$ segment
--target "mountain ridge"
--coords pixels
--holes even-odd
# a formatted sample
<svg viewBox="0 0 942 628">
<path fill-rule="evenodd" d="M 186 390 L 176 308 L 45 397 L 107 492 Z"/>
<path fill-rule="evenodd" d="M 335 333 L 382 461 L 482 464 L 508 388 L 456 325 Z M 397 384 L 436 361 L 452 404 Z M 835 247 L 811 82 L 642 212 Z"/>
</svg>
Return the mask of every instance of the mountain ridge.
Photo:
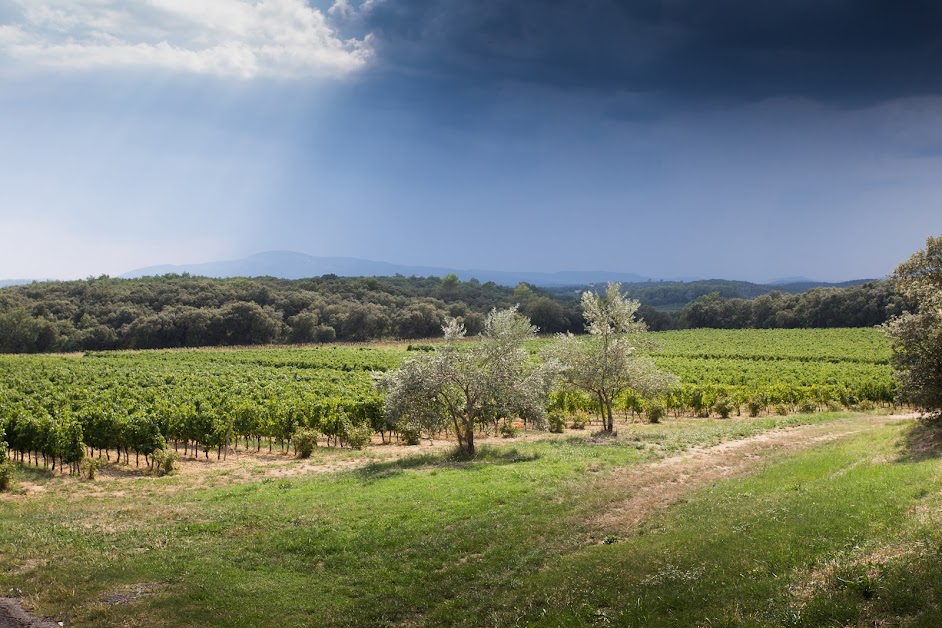
<svg viewBox="0 0 942 628">
<path fill-rule="evenodd" d="M 248 277 L 268 276 L 286 279 L 301 279 L 331 274 L 348 277 L 367 276 L 393 276 L 397 275 L 427 277 L 454 274 L 463 281 L 474 279 L 484 282 L 491 281 L 500 285 L 513 286 L 521 282 L 550 287 L 583 285 L 605 281 L 617 281 L 632 283 L 648 281 L 650 278 L 632 273 L 597 271 L 566 271 L 552 272 L 498 271 L 482 269 L 457 269 L 444 267 L 404 265 L 350 257 L 321 257 L 290 251 L 268 251 L 233 260 L 175 265 L 160 265 L 141 268 L 122 274 L 121 278 L 135 278 L 156 275 L 188 273 L 192 275 L 222 278 L 243 276 Z"/>
<path fill-rule="evenodd" d="M 453 273 L 462 281 L 473 279 L 483 282 L 491 281 L 499 285 L 514 286 L 522 282 L 546 288 L 560 288 L 592 285 L 613 281 L 635 285 L 643 284 L 690 283 L 710 280 L 688 277 L 673 279 L 656 279 L 632 273 L 605 271 L 565 271 L 549 272 L 527 271 L 504 271 L 480 269 L 460 269 L 432 266 L 416 266 L 339 256 L 316 256 L 290 251 L 265 251 L 239 259 L 176 265 L 166 264 L 139 268 L 120 275 L 121 279 L 172 274 L 186 274 L 218 278 L 237 277 L 274 277 L 284 279 L 301 279 L 332 274 L 345 277 L 393 276 L 442 277 Z M 843 287 L 863 284 L 873 279 L 863 279 L 840 282 L 818 282 L 800 276 L 754 284 L 774 287 L 789 292 L 800 291 L 818 287 Z"/>
</svg>

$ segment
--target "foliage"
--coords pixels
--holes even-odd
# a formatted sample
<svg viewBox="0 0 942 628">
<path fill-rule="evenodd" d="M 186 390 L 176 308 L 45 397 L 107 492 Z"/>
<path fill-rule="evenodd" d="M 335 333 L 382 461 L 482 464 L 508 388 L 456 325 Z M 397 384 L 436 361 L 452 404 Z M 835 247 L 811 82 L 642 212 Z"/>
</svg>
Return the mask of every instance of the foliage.
<svg viewBox="0 0 942 628">
<path fill-rule="evenodd" d="M 767 404 L 763 396 L 757 395 L 747 400 L 747 409 L 748 407 L 750 417 L 758 417 L 760 413 L 764 410 Z"/>
<path fill-rule="evenodd" d="M 906 302 L 889 281 L 875 281 L 863 285 L 843 288 L 827 287 L 815 288 L 799 294 L 786 294 L 775 290 L 753 298 L 730 298 L 718 292 L 705 294 L 684 306 L 670 324 L 678 328 L 705 328 L 740 329 L 869 327 L 883 323 L 892 315 L 901 313 Z"/>
<path fill-rule="evenodd" d="M 657 370 L 652 359 L 637 354 L 638 349 L 644 344 L 640 335 L 646 330 L 645 323 L 635 320 L 634 316 L 639 306 L 638 302 L 626 299 L 622 294 L 618 283 L 609 283 L 604 296 L 588 291 L 582 294 L 583 315 L 589 338 L 578 338 L 571 334 L 559 335 L 556 343 L 547 348 L 544 354 L 546 359 L 559 361 L 563 368 L 561 377 L 572 387 L 583 390 L 597 398 L 603 417 L 604 429 L 610 433 L 614 428 L 613 405 L 616 397 L 630 389 L 644 396 L 651 396 L 664 392 L 676 383 L 675 377 Z"/>
<path fill-rule="evenodd" d="M 581 411 L 577 411 L 573 416 L 570 424 L 570 428 L 577 430 L 584 430 L 589 423 L 590 419 L 588 413 Z"/>
<path fill-rule="evenodd" d="M 652 424 L 658 424 L 665 415 L 665 410 L 663 405 L 657 402 L 652 402 L 645 408 L 645 417 L 648 422 Z"/>
<path fill-rule="evenodd" d="M 553 433 L 563 433 L 566 423 L 566 416 L 561 410 L 553 410 L 547 414 L 547 423 L 549 431 Z"/>
<path fill-rule="evenodd" d="M 461 450 L 468 455 L 475 453 L 474 438 L 475 427 L 500 418 L 524 418 L 540 425 L 544 421 L 545 401 L 555 374 L 555 362 L 549 361 L 539 364 L 532 362 L 521 344 L 534 336 L 537 330 L 513 308 L 493 311 L 486 317 L 480 341 L 470 346 L 460 346 L 465 334 L 464 326 L 455 318 L 450 318 L 444 327 L 445 343 L 438 351 L 406 360 L 398 371 L 389 372 L 378 380 L 378 387 L 387 393 L 386 412 L 388 423 L 396 426 L 402 421 L 413 430 L 432 431 L 453 428 Z"/>
<path fill-rule="evenodd" d="M 738 411 L 738 405 L 733 402 L 729 397 L 721 397 L 714 402 L 713 407 L 714 411 L 723 419 L 729 418 L 730 414 Z"/>
<path fill-rule="evenodd" d="M 0 491 L 4 491 L 8 489 L 11 483 L 14 468 L 12 462 L 8 457 L 8 446 L 5 440 L 5 434 L 3 425 L 0 425 Z"/>
<path fill-rule="evenodd" d="M 505 420 L 501 424 L 499 430 L 500 435 L 505 438 L 511 438 L 518 437 L 522 432 L 521 428 L 512 421 Z"/>
<path fill-rule="evenodd" d="M 10 460 L 6 460 L 0 463 L 0 491 L 5 491 L 9 489 L 12 484 L 15 468 L 14 463 Z"/>
<path fill-rule="evenodd" d="M 81 469 L 89 480 L 95 480 L 97 471 L 102 467 L 103 461 L 98 458 L 84 458 L 81 463 Z"/>
<path fill-rule="evenodd" d="M 77 423 L 81 428 L 81 442 L 96 455 L 115 461 L 115 453 L 133 464 L 152 451 L 151 461 L 162 445 L 183 455 L 225 455 L 233 448 L 284 448 L 296 428 L 311 428 L 329 437 L 332 446 L 351 444 L 347 437 L 357 426 L 369 426 L 374 432 L 397 432 L 399 442 L 414 442 L 453 429 L 433 413 L 412 415 L 390 424 L 384 410 L 384 394 L 375 389 L 373 375 L 397 368 L 416 353 L 393 347 L 329 347 L 122 352 L 96 352 L 67 356 L 0 356 L 0 425 L 12 457 L 42 465 L 58 465 L 77 451 L 67 426 Z M 800 408 L 804 401 L 834 411 L 868 400 L 882 405 L 894 400 L 888 340 L 876 329 L 842 330 L 695 330 L 654 334 L 661 349 L 648 355 L 659 368 L 678 375 L 680 383 L 643 403 L 661 403 L 671 416 L 690 415 L 724 397 L 741 406 L 756 400 L 757 414 L 778 404 Z M 551 391 L 548 409 L 570 419 L 576 428 L 588 424 L 588 412 L 598 412 L 598 401 L 584 392 L 561 386 Z M 630 389 L 616 399 L 617 409 L 637 408 L 638 395 Z M 551 339 L 527 340 L 532 359 Z M 488 426 L 499 425 L 500 417 L 489 409 L 480 420 Z M 473 342 L 457 343 L 462 353 L 474 346 Z"/>
<path fill-rule="evenodd" d="M 447 316 L 460 318 L 471 333 L 477 333 L 487 311 L 513 304 L 513 290 L 490 282 L 460 281 L 456 278 L 382 277 L 346 278 L 331 276 L 299 280 L 267 278 L 212 278 L 169 275 L 136 279 L 101 277 L 78 281 L 52 281 L 0 288 L 0 352 L 18 353 L 139 348 L 155 348 L 347 341 L 361 341 L 386 337 L 419 338 L 441 335 L 441 326 Z M 549 331 L 570 329 L 568 320 L 577 318 L 577 302 L 571 295 L 555 295 L 534 287 L 534 313 L 545 318 Z"/>
<path fill-rule="evenodd" d="M 165 475 L 172 473 L 175 464 L 178 459 L 177 453 L 173 451 L 163 450 L 156 450 L 151 456 L 154 463 L 154 466 L 158 473 Z"/>
<path fill-rule="evenodd" d="M 292 437 L 292 439 L 297 457 L 302 458 L 309 458 L 312 454 L 317 445 L 317 438 L 318 434 L 315 429 L 302 427 L 296 429 Z"/>
<path fill-rule="evenodd" d="M 370 444 L 372 433 L 372 429 L 367 425 L 358 425 L 354 426 L 350 426 L 346 431 L 344 435 L 344 440 L 352 449 L 359 450 L 363 449 Z"/>
<path fill-rule="evenodd" d="M 894 371 L 899 383 L 899 395 L 901 399 L 929 412 L 942 412 L 942 236 L 928 238 L 925 249 L 917 252 L 908 260 L 898 266 L 893 276 L 899 292 L 914 305 L 914 310 L 900 315 L 884 327 L 892 345 Z"/>
</svg>

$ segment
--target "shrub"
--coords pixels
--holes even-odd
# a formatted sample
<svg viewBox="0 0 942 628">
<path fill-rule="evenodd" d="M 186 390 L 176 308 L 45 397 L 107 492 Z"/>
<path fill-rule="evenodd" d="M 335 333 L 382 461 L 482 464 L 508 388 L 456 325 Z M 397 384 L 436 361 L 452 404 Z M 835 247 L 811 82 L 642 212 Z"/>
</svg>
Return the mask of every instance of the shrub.
<svg viewBox="0 0 942 628">
<path fill-rule="evenodd" d="M 764 410 L 765 406 L 765 400 L 761 396 L 752 398 L 748 401 L 747 405 L 749 412 L 749 417 L 756 417 Z"/>
<path fill-rule="evenodd" d="M 421 437 L 419 429 L 408 425 L 404 425 L 397 427 L 397 433 L 400 439 L 404 441 L 408 445 L 419 445 Z"/>
<path fill-rule="evenodd" d="M 784 403 L 780 403 L 775 406 L 775 410 L 778 415 L 783 416 L 788 415 L 789 411 L 788 407 Z"/>
<path fill-rule="evenodd" d="M 409 344 L 407 347 L 407 351 L 433 352 L 436 350 L 434 345 L 426 344 Z"/>
<path fill-rule="evenodd" d="M 844 410 L 844 408 L 839 402 L 835 400 L 827 401 L 827 410 L 830 412 L 840 412 Z"/>
<path fill-rule="evenodd" d="M 857 410 L 867 412 L 875 410 L 876 406 L 874 402 L 870 400 L 863 400 L 858 403 L 856 407 Z"/>
<path fill-rule="evenodd" d="M 725 397 L 722 397 L 717 400 L 714 405 L 714 410 L 724 419 L 728 418 L 733 411 L 737 409 L 731 400 Z"/>
<path fill-rule="evenodd" d="M 325 325 L 318 325 L 314 331 L 314 340 L 318 343 L 330 343 L 336 341 L 336 332 L 333 327 Z"/>
<path fill-rule="evenodd" d="M 663 405 L 659 403 L 652 403 L 646 408 L 645 415 L 648 422 L 654 424 L 659 423 L 666 413 Z"/>
<path fill-rule="evenodd" d="M 178 458 L 176 451 L 169 451 L 165 449 L 160 449 L 155 451 L 151 454 L 151 458 L 154 462 L 156 468 L 159 474 L 164 475 L 170 474 L 174 469 L 174 465 Z"/>
<path fill-rule="evenodd" d="M 505 438 L 510 438 L 519 436 L 521 432 L 520 428 L 517 425 L 510 421 L 505 419 L 501 425 L 499 429 L 500 435 Z"/>
<path fill-rule="evenodd" d="M 809 400 L 806 400 L 799 403 L 799 412 L 806 414 L 811 414 L 817 412 L 817 405 L 813 402 Z"/>
<path fill-rule="evenodd" d="M 563 433 L 566 423 L 566 418 L 562 412 L 557 410 L 550 412 L 547 416 L 549 431 L 555 433 Z"/>
<path fill-rule="evenodd" d="M 0 491 L 5 491 L 9 489 L 12 483 L 14 471 L 14 465 L 11 460 L 4 459 L 0 464 Z"/>
<path fill-rule="evenodd" d="M 292 437 L 297 457 L 302 458 L 309 458 L 312 454 L 317 445 L 317 440 L 318 432 L 311 428 L 297 428 Z"/>
<path fill-rule="evenodd" d="M 589 417 L 587 413 L 583 411 L 577 411 L 577 413 L 572 417 L 572 421 L 569 428 L 580 430 L 585 429 L 589 422 Z"/>
<path fill-rule="evenodd" d="M 344 436 L 344 440 L 349 444 L 352 449 L 359 450 L 363 449 L 370 443 L 373 431 L 369 425 L 361 425 L 359 426 L 352 426 L 346 429 Z"/>
<path fill-rule="evenodd" d="M 97 458 L 84 458 L 81 463 L 81 468 L 89 480 L 94 480 L 96 476 L 96 472 L 100 469 L 103 463 L 101 459 Z"/>
</svg>

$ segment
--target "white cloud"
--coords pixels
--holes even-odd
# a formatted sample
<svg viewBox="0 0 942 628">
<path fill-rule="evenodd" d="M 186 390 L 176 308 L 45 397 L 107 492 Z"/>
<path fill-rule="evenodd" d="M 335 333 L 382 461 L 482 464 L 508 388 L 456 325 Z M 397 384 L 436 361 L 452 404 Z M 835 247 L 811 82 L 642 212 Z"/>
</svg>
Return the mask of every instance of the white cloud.
<svg viewBox="0 0 942 628">
<path fill-rule="evenodd" d="M 69 69 L 86 69 L 102 67 L 145 67 L 242 78 L 269 77 L 290 78 L 343 76 L 363 66 L 371 55 L 370 38 L 342 40 L 322 12 L 309 6 L 305 0 L 13 0 L 18 8 L 19 17 L 0 25 L 0 52 L 22 63 Z"/>
</svg>

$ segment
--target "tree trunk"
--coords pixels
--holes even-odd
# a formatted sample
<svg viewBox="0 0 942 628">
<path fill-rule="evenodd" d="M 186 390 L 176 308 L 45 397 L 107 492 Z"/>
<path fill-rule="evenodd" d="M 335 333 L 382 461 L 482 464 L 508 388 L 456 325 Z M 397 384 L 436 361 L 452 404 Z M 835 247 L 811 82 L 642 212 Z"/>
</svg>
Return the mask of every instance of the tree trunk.
<svg viewBox="0 0 942 628">
<path fill-rule="evenodd" d="M 473 426 L 470 426 L 467 431 L 465 445 L 464 450 L 467 455 L 472 456 L 475 454 L 474 433 Z"/>
</svg>

